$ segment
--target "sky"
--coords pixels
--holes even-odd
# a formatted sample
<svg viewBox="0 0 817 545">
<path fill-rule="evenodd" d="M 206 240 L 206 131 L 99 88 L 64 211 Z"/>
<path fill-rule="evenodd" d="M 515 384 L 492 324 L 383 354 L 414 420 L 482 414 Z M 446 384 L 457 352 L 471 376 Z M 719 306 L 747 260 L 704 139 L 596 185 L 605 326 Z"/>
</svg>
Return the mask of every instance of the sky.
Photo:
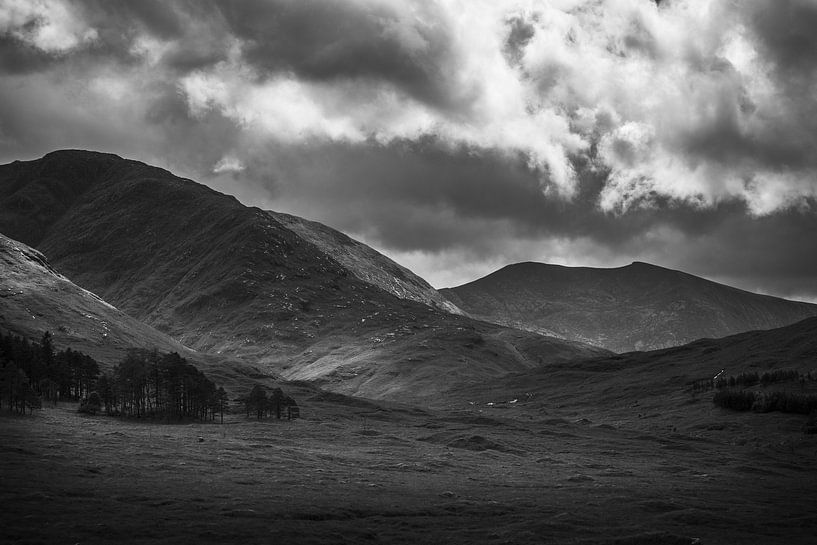
<svg viewBox="0 0 817 545">
<path fill-rule="evenodd" d="M 369 244 L 440 287 L 458 286 L 513 262 L 536 261 L 576 266 L 616 267 L 638 259 L 764 293 L 817 302 L 817 31 L 817 0 L 233 0 L 229 2 L 181 0 L 0 0 L 0 163 L 36 158 L 56 149 L 74 148 L 104 151 L 158 165 L 239 198 L 245 204 L 300 215 L 337 228 Z"/>
</svg>

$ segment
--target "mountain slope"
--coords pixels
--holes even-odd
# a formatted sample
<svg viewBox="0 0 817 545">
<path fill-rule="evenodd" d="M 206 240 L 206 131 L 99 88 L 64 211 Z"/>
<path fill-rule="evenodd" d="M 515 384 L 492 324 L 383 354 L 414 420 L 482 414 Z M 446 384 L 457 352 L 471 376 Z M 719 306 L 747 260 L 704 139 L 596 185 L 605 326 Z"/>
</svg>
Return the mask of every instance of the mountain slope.
<svg viewBox="0 0 817 545">
<path fill-rule="evenodd" d="M 0 234 L 0 331 L 38 340 L 45 331 L 50 331 L 56 347 L 78 350 L 95 358 L 103 369 L 109 369 L 121 360 L 130 348 L 156 349 L 161 352 L 176 352 L 198 366 L 212 379 L 232 393 L 244 392 L 254 381 L 274 379 L 253 366 L 229 357 L 204 354 L 192 350 L 166 335 L 122 312 L 93 293 L 78 286 L 54 269 L 40 252 Z"/>
<path fill-rule="evenodd" d="M 306 240 L 313 243 L 336 260 L 361 280 L 374 285 L 399 298 L 412 300 L 436 307 L 451 313 L 462 314 L 459 309 L 443 297 L 423 279 L 404 267 L 387 258 L 370 247 L 322 224 L 287 214 L 272 212 L 268 212 L 273 218 Z"/>
<path fill-rule="evenodd" d="M 236 199 L 154 167 L 112 155 L 77 151 L 52 152 L 39 160 L 0 166 L 0 229 L 38 248 L 76 283 L 94 291 L 129 314 L 199 351 L 241 357 L 287 377 L 321 380 L 335 390 L 373 397 L 422 394 L 434 395 L 456 385 L 461 373 L 477 380 L 553 361 L 603 354 L 604 350 L 518 332 L 451 314 L 411 299 L 432 298 L 425 284 L 375 252 L 356 249 L 336 258 L 337 248 L 350 248 L 341 234 L 327 236 L 328 227 L 315 228 L 289 218 L 241 205 Z M 433 346 L 420 359 L 400 358 L 427 336 Z M 413 295 L 402 300 L 384 287 L 412 285 Z M 369 275 L 382 262 L 383 271 Z M 462 341 L 463 332 L 475 339 Z M 470 355 L 468 344 L 478 348 Z"/>
<path fill-rule="evenodd" d="M 37 339 L 46 331 L 50 331 L 57 345 L 80 350 L 104 362 L 122 357 L 127 349 L 132 347 L 153 348 L 166 352 L 175 351 L 185 354 L 190 351 L 176 341 L 123 313 L 94 294 L 77 286 L 53 269 L 42 253 L 0 234 L 0 328 L 14 334 Z"/>
<path fill-rule="evenodd" d="M 536 263 L 522 263 L 508 266 L 479 280 L 454 288 L 441 290 L 442 294 L 467 313 L 476 318 L 568 339 L 585 342 L 619 352 L 656 349 L 684 344 L 703 337 L 720 337 L 744 331 L 779 327 L 817 314 L 817 306 L 751 293 L 680 272 L 637 262 L 621 268 L 603 269 L 580 267 L 575 268 Z"/>
<path fill-rule="evenodd" d="M 650 419 L 644 425 L 657 429 L 664 425 L 694 424 L 697 419 L 711 424 L 712 392 L 692 393 L 691 382 L 700 379 L 709 379 L 723 371 L 725 376 L 735 376 L 745 372 L 755 371 L 759 373 L 775 369 L 795 369 L 802 373 L 817 372 L 817 316 L 793 324 L 769 330 L 751 331 L 716 339 L 702 339 L 682 346 L 647 352 L 633 352 L 589 360 L 555 364 L 499 379 L 492 384 L 490 389 L 477 385 L 458 392 L 459 400 L 485 400 L 523 398 L 530 401 L 527 408 L 535 411 L 556 406 L 568 412 L 576 411 L 593 419 L 631 423 L 642 418 Z M 795 390 L 800 392 L 801 385 L 794 385 Z"/>
</svg>

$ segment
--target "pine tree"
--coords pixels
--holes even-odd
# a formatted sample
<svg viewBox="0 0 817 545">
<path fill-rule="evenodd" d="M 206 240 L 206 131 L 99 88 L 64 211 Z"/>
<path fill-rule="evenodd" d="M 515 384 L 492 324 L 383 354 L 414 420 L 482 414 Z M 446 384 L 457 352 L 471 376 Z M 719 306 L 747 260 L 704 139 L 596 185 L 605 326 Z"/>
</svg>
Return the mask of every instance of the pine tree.
<svg viewBox="0 0 817 545">
<path fill-rule="evenodd" d="M 248 409 L 254 411 L 258 420 L 264 417 L 267 410 L 267 397 L 266 392 L 263 386 L 257 384 L 252 389 L 248 397 Z"/>
<path fill-rule="evenodd" d="M 224 416 L 224 411 L 225 405 L 228 400 L 227 394 L 223 387 L 219 387 L 216 393 L 216 401 L 220 414 L 221 423 L 223 424 Z"/>
</svg>

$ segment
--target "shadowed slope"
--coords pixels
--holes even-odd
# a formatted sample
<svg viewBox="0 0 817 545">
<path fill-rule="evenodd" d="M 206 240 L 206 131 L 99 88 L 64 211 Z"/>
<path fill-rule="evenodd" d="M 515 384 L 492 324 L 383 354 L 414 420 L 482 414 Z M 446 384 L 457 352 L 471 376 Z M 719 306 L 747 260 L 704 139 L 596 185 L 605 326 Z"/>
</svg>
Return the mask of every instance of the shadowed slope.
<svg viewBox="0 0 817 545">
<path fill-rule="evenodd" d="M 637 262 L 627 266 L 613 269 L 577 268 L 535 263 L 522 263 L 506 267 L 479 280 L 440 292 L 460 308 L 476 318 L 604 347 L 617 352 L 657 349 L 684 344 L 703 337 L 719 337 L 750 330 L 780 327 L 817 314 L 817 306 L 751 293 L 680 272 Z"/>
<path fill-rule="evenodd" d="M 606 420 L 614 420 L 639 416 L 669 421 L 692 418 L 694 412 L 687 405 L 699 399 L 707 408 L 711 407 L 711 393 L 695 397 L 691 392 L 691 383 L 696 380 L 712 378 L 723 370 L 726 377 L 752 371 L 760 373 L 775 369 L 794 369 L 802 372 L 817 371 L 817 316 L 784 327 L 768 330 L 746 332 L 718 339 L 702 339 L 682 346 L 647 352 L 633 352 L 590 360 L 553 364 L 536 370 L 498 379 L 490 389 L 475 387 L 457 393 L 463 399 L 530 399 L 529 408 L 561 407 Z"/>
</svg>

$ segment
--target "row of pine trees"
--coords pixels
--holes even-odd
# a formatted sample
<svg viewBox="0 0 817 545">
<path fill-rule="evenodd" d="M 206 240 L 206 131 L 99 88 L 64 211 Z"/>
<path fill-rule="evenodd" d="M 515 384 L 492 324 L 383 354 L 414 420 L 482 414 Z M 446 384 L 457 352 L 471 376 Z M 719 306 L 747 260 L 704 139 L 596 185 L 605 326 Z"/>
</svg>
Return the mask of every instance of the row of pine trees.
<svg viewBox="0 0 817 545">
<path fill-rule="evenodd" d="M 805 392 L 807 384 L 817 379 L 817 375 L 814 371 L 806 372 L 801 372 L 795 369 L 785 369 L 781 368 L 759 373 L 755 371 L 744 372 L 734 376 L 726 377 L 720 377 L 713 383 L 718 390 L 713 397 L 713 403 L 720 407 L 740 411 L 770 412 L 775 411 L 789 413 L 810 414 L 817 410 L 817 395 Z M 768 391 L 750 388 L 760 386 L 764 388 L 774 383 L 799 383 L 801 392 L 778 390 Z"/>
<path fill-rule="evenodd" d="M 218 414 L 222 420 L 228 405 L 228 395 L 222 387 L 218 387 L 193 365 L 177 353 L 161 353 L 156 350 L 132 349 L 109 373 L 101 374 L 99 365 L 92 357 L 69 348 L 56 352 L 50 332 L 45 332 L 39 342 L 8 334 L 0 334 L 0 409 L 5 403 L 11 411 L 22 413 L 41 407 L 44 401 L 55 405 L 59 401 L 81 401 L 80 410 L 89 413 L 104 412 L 109 415 L 170 420 L 196 419 L 213 420 Z M 267 394 L 266 388 L 257 384 L 248 394 L 237 399 L 238 405 L 259 419 L 274 415 L 280 419 L 284 410 L 298 405 L 278 387 Z"/>
<path fill-rule="evenodd" d="M 253 415 L 258 419 L 260 419 L 274 415 L 277 419 L 281 419 L 283 411 L 288 411 L 287 416 L 289 419 L 291 413 L 288 409 L 298 406 L 295 400 L 286 394 L 279 388 L 274 388 L 268 395 L 266 388 L 257 383 L 248 394 L 237 399 L 236 401 L 245 411 L 248 418 Z"/>
<path fill-rule="evenodd" d="M 11 335 L 0 334 L 0 407 L 5 403 L 10 410 L 23 413 L 41 406 L 42 400 L 54 403 L 59 399 L 76 401 L 88 395 L 92 390 L 99 375 L 99 365 L 92 357 L 69 348 L 55 352 L 50 332 L 45 332 L 39 342 L 33 342 L 26 338 Z"/>
<path fill-rule="evenodd" d="M 713 403 L 720 407 L 740 411 L 768 412 L 777 411 L 786 413 L 809 414 L 817 412 L 817 395 L 783 391 L 776 391 L 768 392 L 748 390 L 720 390 L 713 396 Z"/>
<path fill-rule="evenodd" d="M 203 420 L 214 419 L 217 414 L 223 415 L 228 400 L 226 392 L 222 387 L 218 387 L 193 365 L 177 353 L 162 354 L 155 350 L 134 349 L 128 352 L 123 361 L 116 365 L 110 375 L 104 374 L 99 377 L 95 388 L 98 398 L 89 399 L 88 406 L 95 407 L 96 403 L 108 414 L 134 417 L 159 418 L 169 420 L 178 420 L 191 418 Z"/>
<path fill-rule="evenodd" d="M 43 402 L 55 404 L 59 401 L 81 401 L 81 409 L 87 412 L 105 411 L 109 415 L 157 418 L 176 420 L 191 418 L 214 419 L 217 413 L 223 415 L 228 400 L 224 388 L 218 387 L 193 365 L 176 353 L 162 354 L 155 350 L 134 349 L 108 374 L 101 374 L 99 364 L 90 356 L 70 348 L 55 350 L 50 332 L 45 332 L 38 342 L 10 334 L 0 334 L 0 407 L 7 405 L 10 411 L 22 413 L 41 407 Z"/>
</svg>

